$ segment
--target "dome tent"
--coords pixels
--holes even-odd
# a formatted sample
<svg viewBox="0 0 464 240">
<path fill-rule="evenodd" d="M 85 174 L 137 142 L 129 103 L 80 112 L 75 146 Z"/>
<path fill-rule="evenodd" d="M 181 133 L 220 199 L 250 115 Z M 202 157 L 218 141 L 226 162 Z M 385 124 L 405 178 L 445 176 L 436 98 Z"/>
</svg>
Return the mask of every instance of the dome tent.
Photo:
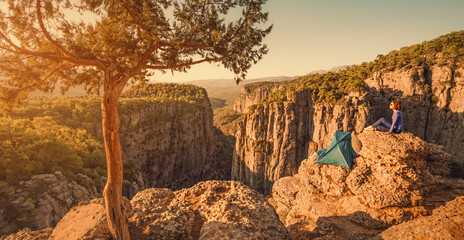
<svg viewBox="0 0 464 240">
<path fill-rule="evenodd" d="M 322 163 L 326 164 L 335 165 L 351 168 L 353 159 L 357 157 L 356 153 L 352 147 L 351 140 L 351 132 L 336 131 L 328 148 L 317 151 L 318 158 L 317 163 Z"/>
</svg>

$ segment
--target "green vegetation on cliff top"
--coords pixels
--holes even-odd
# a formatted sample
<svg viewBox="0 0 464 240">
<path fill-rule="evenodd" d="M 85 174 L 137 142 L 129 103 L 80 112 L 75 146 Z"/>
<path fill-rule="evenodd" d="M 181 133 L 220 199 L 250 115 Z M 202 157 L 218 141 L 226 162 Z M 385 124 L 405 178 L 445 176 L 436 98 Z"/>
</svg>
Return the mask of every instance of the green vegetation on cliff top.
<svg viewBox="0 0 464 240">
<path fill-rule="evenodd" d="M 206 92 L 203 88 L 190 84 L 163 83 L 156 83 L 152 84 L 139 84 L 133 86 L 121 96 L 124 98 L 145 98 L 150 100 L 164 103 L 169 102 L 175 102 L 198 103 L 203 103 L 207 96 Z"/>
<path fill-rule="evenodd" d="M 76 97 L 68 98 L 46 97 L 32 97 L 27 99 L 21 106 L 17 106 L 13 111 L 13 118 L 18 119 L 32 119 L 36 117 L 42 117 L 49 116 L 60 125 L 66 126 L 75 129 L 84 129 L 88 132 L 97 136 L 98 132 L 101 127 L 101 98 L 97 97 Z M 135 85 L 125 92 L 120 100 L 119 109 L 123 116 L 158 103 L 185 103 L 184 106 L 189 106 L 193 108 L 198 105 L 204 103 L 206 96 L 206 91 L 202 88 L 189 84 L 151 84 Z"/>
<path fill-rule="evenodd" d="M 106 167 L 105 150 L 102 142 L 101 129 L 101 98 L 91 97 L 57 98 L 53 97 L 33 97 L 24 101 L 22 105 L 14 108 L 12 117 L 0 117 L 0 210 L 8 206 L 16 213 L 10 215 L 16 218 L 22 218 L 35 208 L 33 199 L 29 210 L 23 214 L 18 209 L 22 208 L 21 204 L 17 206 L 8 205 L 12 200 L 14 189 L 18 187 L 20 182 L 30 180 L 33 175 L 42 174 L 50 174 L 60 170 L 67 178 L 78 181 L 76 174 L 80 173 L 88 176 L 94 180 L 99 180 L 101 176 L 106 176 Z M 151 105 L 161 103 L 181 103 L 184 109 L 189 107 L 193 109 L 203 103 L 206 97 L 205 89 L 193 85 L 179 84 L 145 84 L 134 86 L 124 93 L 124 97 L 120 99 L 120 111 L 124 116 Z M 128 180 L 135 180 L 131 176 L 136 167 L 129 161 L 125 161 L 124 174 Z"/>
<path fill-rule="evenodd" d="M 94 179 L 104 176 L 106 172 L 105 151 L 102 143 L 82 129 L 74 129 L 57 124 L 50 116 L 34 118 L 32 121 L 27 119 L 22 119 L 0 118 L 0 181 L 4 181 L 11 185 L 16 185 L 21 181 L 28 180 L 33 175 L 60 171 L 65 175 L 72 179 L 76 180 L 75 176 L 78 172 L 84 174 Z"/>
<path fill-rule="evenodd" d="M 341 71 L 322 74 L 315 74 L 307 75 L 291 81 L 285 82 L 280 85 L 279 90 L 275 91 L 266 98 L 261 101 L 261 103 L 266 102 L 285 101 L 293 99 L 296 92 L 303 89 L 307 89 L 311 90 L 314 101 L 322 101 L 330 103 L 335 103 L 350 92 L 357 91 L 366 91 L 364 80 L 369 77 L 375 72 L 380 71 L 392 71 L 400 69 L 410 69 L 416 67 L 422 67 L 427 69 L 433 65 L 444 66 L 451 68 L 455 68 L 464 64 L 464 31 L 449 33 L 433 40 L 395 50 L 386 55 L 379 55 L 374 61 L 367 63 L 365 62 L 360 65 L 354 65 Z M 267 83 L 261 83 L 261 85 L 253 86 L 249 87 L 253 89 Z"/>
<path fill-rule="evenodd" d="M 67 177 L 88 188 L 93 186 L 101 190 L 103 186 L 100 177 L 106 175 L 106 167 L 105 152 L 102 142 L 82 129 L 74 129 L 59 125 L 50 116 L 45 117 L 37 117 L 32 120 L 26 119 L 16 119 L 0 117 L 0 210 L 4 211 L 4 219 L 9 222 L 15 222 L 21 227 L 26 226 L 34 214 L 39 214 L 38 203 L 48 187 L 46 183 L 34 179 L 23 186 L 29 186 L 25 200 L 19 201 L 14 193 L 23 190 L 20 182 L 30 180 L 32 176 L 40 174 L 49 174 L 59 170 Z M 83 174 L 95 180 L 91 183 L 85 182 L 77 174 Z"/>
<path fill-rule="evenodd" d="M 101 111 L 99 111 L 101 103 L 97 98 L 41 98 L 35 97 L 27 100 L 22 105 L 13 110 L 13 118 L 0 117 L 0 209 L 4 209 L 8 221 L 16 222 L 21 226 L 26 226 L 32 213 L 38 211 L 37 207 L 38 195 L 47 190 L 42 182 L 33 182 L 38 192 L 32 192 L 24 202 L 13 201 L 15 189 L 21 189 L 20 182 L 30 180 L 33 175 L 44 174 L 52 174 L 56 171 L 60 171 L 65 176 L 87 187 L 84 183 L 79 182 L 78 173 L 86 175 L 95 181 L 91 184 L 99 189 L 103 187 L 99 180 L 101 176 L 106 176 L 106 162 L 105 151 L 101 137 L 96 136 L 97 128 L 101 126 Z"/>
</svg>

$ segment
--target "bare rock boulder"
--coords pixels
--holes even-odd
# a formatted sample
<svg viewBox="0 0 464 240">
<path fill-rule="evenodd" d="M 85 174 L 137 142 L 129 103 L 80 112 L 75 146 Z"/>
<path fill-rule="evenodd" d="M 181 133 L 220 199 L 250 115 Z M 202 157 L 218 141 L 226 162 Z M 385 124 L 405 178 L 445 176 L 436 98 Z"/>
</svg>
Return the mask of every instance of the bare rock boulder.
<svg viewBox="0 0 464 240">
<path fill-rule="evenodd" d="M 280 221 L 272 206 L 266 201 L 265 197 L 240 182 L 228 181 L 208 181 L 201 182 L 190 188 L 177 191 L 172 191 L 168 189 L 155 188 L 147 189 L 136 194 L 131 201 L 131 207 L 126 206 L 129 219 L 129 226 L 132 239 L 265 239 L 290 239 L 290 235 L 285 227 Z M 94 200 L 80 204 L 67 213 L 54 230 L 50 239 L 108 239 L 110 235 L 106 226 L 106 217 L 104 213 L 104 205 L 101 199 Z"/>
<path fill-rule="evenodd" d="M 3 240 L 48 240 L 51 233 L 53 229 L 51 228 L 47 228 L 39 230 L 33 231 L 29 228 L 25 228 L 13 234 L 1 236 L 0 239 Z"/>
<path fill-rule="evenodd" d="M 431 215 L 397 225 L 390 228 L 380 234 L 381 235 L 375 239 L 382 239 L 387 240 L 392 239 L 398 239 L 398 236 L 401 236 L 401 239 L 409 240 L 410 239 L 441 239 L 445 240 L 460 239 L 464 239 L 464 232 L 462 228 L 464 225 L 464 196 L 461 196 L 452 201 L 445 203 L 447 204 L 436 209 L 435 209 Z"/>
<path fill-rule="evenodd" d="M 97 195 L 96 187 L 90 184 L 91 180 L 86 176 L 81 174 L 77 176 L 80 181 L 80 183 L 65 177 L 61 172 L 57 171 L 53 174 L 46 174 L 34 175 L 30 180 L 20 182 L 14 189 L 12 196 L 7 205 L 4 209 L 0 209 L 0 234 L 10 234 L 20 229 L 27 228 L 33 231 L 55 226 L 71 207 L 77 205 L 80 201 L 89 200 Z"/>
<path fill-rule="evenodd" d="M 166 189 L 149 189 L 138 193 L 132 200 L 133 211 L 134 215 L 130 218 L 131 226 L 131 232 L 141 234 L 138 239 L 272 239 L 289 239 L 290 237 L 285 227 L 279 220 L 277 215 L 272 207 L 262 195 L 239 182 L 229 181 L 206 181 L 197 184 L 191 188 L 172 192 Z"/>
<path fill-rule="evenodd" d="M 93 199 L 94 200 L 80 202 L 78 206 L 73 207 L 61 220 L 57 225 L 51 234 L 49 240 L 71 239 L 108 239 L 109 235 L 109 231 L 106 224 L 106 214 L 104 202 L 103 198 Z"/>
</svg>

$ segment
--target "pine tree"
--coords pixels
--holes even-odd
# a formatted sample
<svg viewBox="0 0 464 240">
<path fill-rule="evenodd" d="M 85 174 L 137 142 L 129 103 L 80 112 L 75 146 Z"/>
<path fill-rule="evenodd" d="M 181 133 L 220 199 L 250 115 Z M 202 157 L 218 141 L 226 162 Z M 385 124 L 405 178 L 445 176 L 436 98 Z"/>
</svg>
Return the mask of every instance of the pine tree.
<svg viewBox="0 0 464 240">
<path fill-rule="evenodd" d="M 153 71 L 176 71 L 185 72 L 193 65 L 205 62 L 216 62 L 231 70 L 238 80 L 245 77 L 247 70 L 267 53 L 267 47 L 261 42 L 270 32 L 272 27 L 262 27 L 269 15 L 261 10 L 266 0 L 116 0 L 8 0 L 8 8 L 0 11 L 0 97 L 6 110 L 33 91 L 51 92 L 59 84 L 63 93 L 73 86 L 82 85 L 89 93 L 102 91 L 102 122 L 107 162 L 108 180 L 103 193 L 105 200 L 109 230 L 116 239 L 129 239 L 128 222 L 122 201 L 122 189 L 123 171 L 119 133 L 118 101 L 125 86 L 130 82 L 144 82 Z M 240 17 L 234 17 L 231 10 L 238 8 L 242 10 Z M 90 15 L 94 20 L 83 20 Z"/>
</svg>

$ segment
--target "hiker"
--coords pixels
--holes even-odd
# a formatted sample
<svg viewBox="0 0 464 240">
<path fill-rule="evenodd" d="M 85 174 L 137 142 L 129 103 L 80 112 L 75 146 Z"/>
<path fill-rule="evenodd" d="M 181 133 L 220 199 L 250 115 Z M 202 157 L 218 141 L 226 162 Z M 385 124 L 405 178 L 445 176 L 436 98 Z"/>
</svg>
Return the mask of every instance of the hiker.
<svg viewBox="0 0 464 240">
<path fill-rule="evenodd" d="M 399 101 L 395 100 L 392 100 L 390 104 L 390 109 L 394 110 L 392 117 L 392 122 L 391 122 L 384 118 L 381 118 L 372 125 L 365 128 L 366 130 L 370 130 L 379 131 L 390 133 L 400 133 L 402 130 L 402 114 L 400 110 L 401 109 L 401 105 Z M 383 124 L 384 126 L 380 125 Z"/>
</svg>

